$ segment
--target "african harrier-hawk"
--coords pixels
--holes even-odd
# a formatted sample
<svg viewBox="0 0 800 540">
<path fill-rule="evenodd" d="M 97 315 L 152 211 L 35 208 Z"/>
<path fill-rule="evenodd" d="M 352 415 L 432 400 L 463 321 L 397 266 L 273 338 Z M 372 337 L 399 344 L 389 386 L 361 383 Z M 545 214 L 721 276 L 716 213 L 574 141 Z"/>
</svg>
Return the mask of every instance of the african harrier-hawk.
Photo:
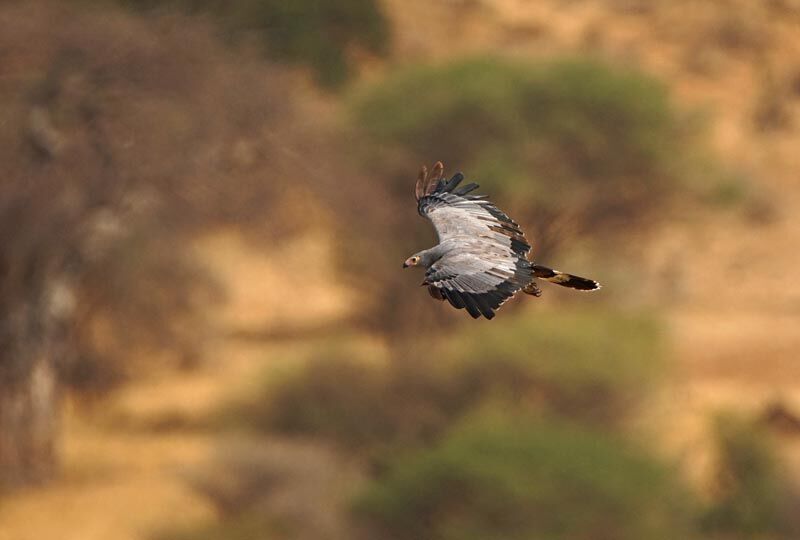
<svg viewBox="0 0 800 540">
<path fill-rule="evenodd" d="M 464 176 L 459 172 L 448 180 L 444 179 L 442 162 L 436 162 L 430 175 L 424 166 L 420 172 L 415 191 L 419 214 L 431 220 L 440 241 L 435 247 L 415 253 L 404 262 L 403 267 L 420 266 L 426 270 L 424 283 L 433 297 L 440 300 L 448 300 L 455 308 L 464 309 L 475 319 L 482 315 L 489 320 L 503 303 L 519 291 L 536 296 L 542 294 L 533 278 L 540 278 L 559 285 L 584 291 L 598 290 L 601 285 L 595 281 L 562 272 L 530 262 L 526 257 L 531 248 L 518 225 L 483 196 L 469 194 L 480 186 L 474 183 L 458 187 Z"/>
</svg>

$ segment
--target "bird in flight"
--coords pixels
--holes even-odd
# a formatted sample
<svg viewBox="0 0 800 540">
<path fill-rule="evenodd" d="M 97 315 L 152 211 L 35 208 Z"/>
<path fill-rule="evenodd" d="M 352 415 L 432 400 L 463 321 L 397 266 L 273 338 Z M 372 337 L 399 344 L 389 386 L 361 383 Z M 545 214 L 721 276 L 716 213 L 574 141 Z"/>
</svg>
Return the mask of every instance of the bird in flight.
<svg viewBox="0 0 800 540">
<path fill-rule="evenodd" d="M 484 196 L 470 194 L 479 187 L 475 182 L 458 187 L 465 176 L 459 172 L 446 181 L 442 162 L 437 162 L 430 173 L 423 165 L 416 182 L 415 193 L 419 214 L 431 221 L 436 231 L 439 243 L 433 247 L 414 254 L 403 263 L 404 268 L 416 266 L 426 269 L 423 284 L 434 299 L 446 300 L 456 309 L 465 309 L 474 318 L 485 317 L 491 320 L 500 306 L 519 291 L 538 297 L 541 293 L 534 278 L 539 278 L 562 286 L 584 291 L 598 290 L 601 284 L 593 280 L 561 272 L 529 261 L 527 255 L 531 248 L 518 225 Z"/>
</svg>

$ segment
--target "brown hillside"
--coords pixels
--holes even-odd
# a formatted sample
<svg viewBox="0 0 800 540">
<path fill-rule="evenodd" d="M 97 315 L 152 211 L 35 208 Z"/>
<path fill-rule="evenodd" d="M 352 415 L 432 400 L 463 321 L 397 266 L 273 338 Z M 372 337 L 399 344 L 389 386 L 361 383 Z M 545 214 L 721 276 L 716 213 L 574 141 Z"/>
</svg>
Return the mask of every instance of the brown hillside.
<svg viewBox="0 0 800 540">
<path fill-rule="evenodd" d="M 800 411 L 800 282 L 795 275 L 800 263 L 800 116 L 800 5 L 794 0 L 754 1 L 740 0 L 652 2 L 639 0 L 383 0 L 393 28 L 394 44 L 390 60 L 364 62 L 361 77 L 375 80 L 396 64 L 498 52 L 526 58 L 588 53 L 644 70 L 667 82 L 680 109 L 706 119 L 714 152 L 733 174 L 733 202 L 712 203 L 711 209 L 690 205 L 652 233 L 629 241 L 643 246 L 635 280 L 648 283 L 630 305 L 663 308 L 668 319 L 671 370 L 668 383 L 652 400 L 642 419 L 647 433 L 658 432 L 670 460 L 693 454 L 685 463 L 687 472 L 701 483 L 706 482 L 708 418 L 719 409 L 738 409 L 755 416 L 777 399 L 791 411 Z M 9 495 L 0 502 L 0 540 L 81 539 L 147 539 L 157 531 L 215 519 L 214 508 L 186 484 L 188 470 L 207 461 L 217 444 L 216 435 L 203 427 L 234 391 L 249 392 L 266 367 L 303 362 L 315 340 L 343 326 L 356 309 L 351 283 L 343 283 L 331 269 L 338 243 L 328 228 L 315 227 L 331 218 L 308 200 L 299 207 L 312 226 L 290 231 L 295 241 L 288 247 L 271 237 L 269 251 L 225 228 L 202 235 L 193 247 L 227 291 L 227 302 L 212 313 L 215 331 L 209 342 L 209 361 L 189 373 L 160 370 L 130 384 L 93 407 L 77 400 L 64 412 L 63 473 L 53 484 Z M 307 125 L 290 125 L 304 155 L 288 145 L 276 145 L 283 178 L 314 170 L 302 156 L 313 154 L 315 141 L 304 139 Z M 33 15 L 5 6 L 0 6 L 0 27 L 20 28 L 69 13 L 69 9 L 41 2 Z M 301 75 L 280 81 L 327 120 L 336 98 L 321 97 Z M 261 155 L 253 140 L 229 141 L 234 173 L 245 179 Z M 26 76 L 35 59 L 23 55 L 8 57 L 0 50 L 0 80 Z M 800 440 L 789 431 L 781 445 L 800 478 Z M 386 345 L 359 334 L 355 341 L 366 350 L 382 352 Z M 209 64 L 229 67 L 227 54 L 214 44 Z M 159 24 L 190 29 L 194 21 L 168 18 Z M 274 141 L 274 132 L 255 129 L 253 139 Z M 248 52 L 246 69 L 259 73 L 260 63 Z M 114 10 L 115 21 L 141 16 Z M 136 19 L 130 40 L 148 25 Z M 302 198 L 289 187 L 280 196 Z M 207 26 L 202 22 L 198 35 L 207 40 Z M 265 307 L 286 304 L 285 311 Z"/>
</svg>

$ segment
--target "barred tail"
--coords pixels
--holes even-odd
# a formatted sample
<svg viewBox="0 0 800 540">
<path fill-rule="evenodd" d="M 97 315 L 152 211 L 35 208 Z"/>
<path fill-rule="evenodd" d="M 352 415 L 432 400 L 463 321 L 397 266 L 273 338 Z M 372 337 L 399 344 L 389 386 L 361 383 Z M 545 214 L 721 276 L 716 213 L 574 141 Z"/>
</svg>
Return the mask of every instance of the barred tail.
<svg viewBox="0 0 800 540">
<path fill-rule="evenodd" d="M 541 278 L 545 280 L 562 286 L 584 291 L 598 290 L 602 286 L 597 282 L 593 280 L 565 273 L 540 265 L 532 265 L 532 269 L 534 277 Z"/>
</svg>

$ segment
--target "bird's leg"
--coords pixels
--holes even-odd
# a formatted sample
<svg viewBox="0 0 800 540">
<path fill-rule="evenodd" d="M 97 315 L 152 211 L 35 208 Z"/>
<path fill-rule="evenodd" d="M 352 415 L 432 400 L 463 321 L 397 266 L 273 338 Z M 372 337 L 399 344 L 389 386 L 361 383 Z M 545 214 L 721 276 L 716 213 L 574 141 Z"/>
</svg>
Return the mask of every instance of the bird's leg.
<svg viewBox="0 0 800 540">
<path fill-rule="evenodd" d="M 535 296 L 536 297 L 540 297 L 542 293 L 535 281 L 531 281 L 523 290 L 524 293 Z"/>
</svg>

